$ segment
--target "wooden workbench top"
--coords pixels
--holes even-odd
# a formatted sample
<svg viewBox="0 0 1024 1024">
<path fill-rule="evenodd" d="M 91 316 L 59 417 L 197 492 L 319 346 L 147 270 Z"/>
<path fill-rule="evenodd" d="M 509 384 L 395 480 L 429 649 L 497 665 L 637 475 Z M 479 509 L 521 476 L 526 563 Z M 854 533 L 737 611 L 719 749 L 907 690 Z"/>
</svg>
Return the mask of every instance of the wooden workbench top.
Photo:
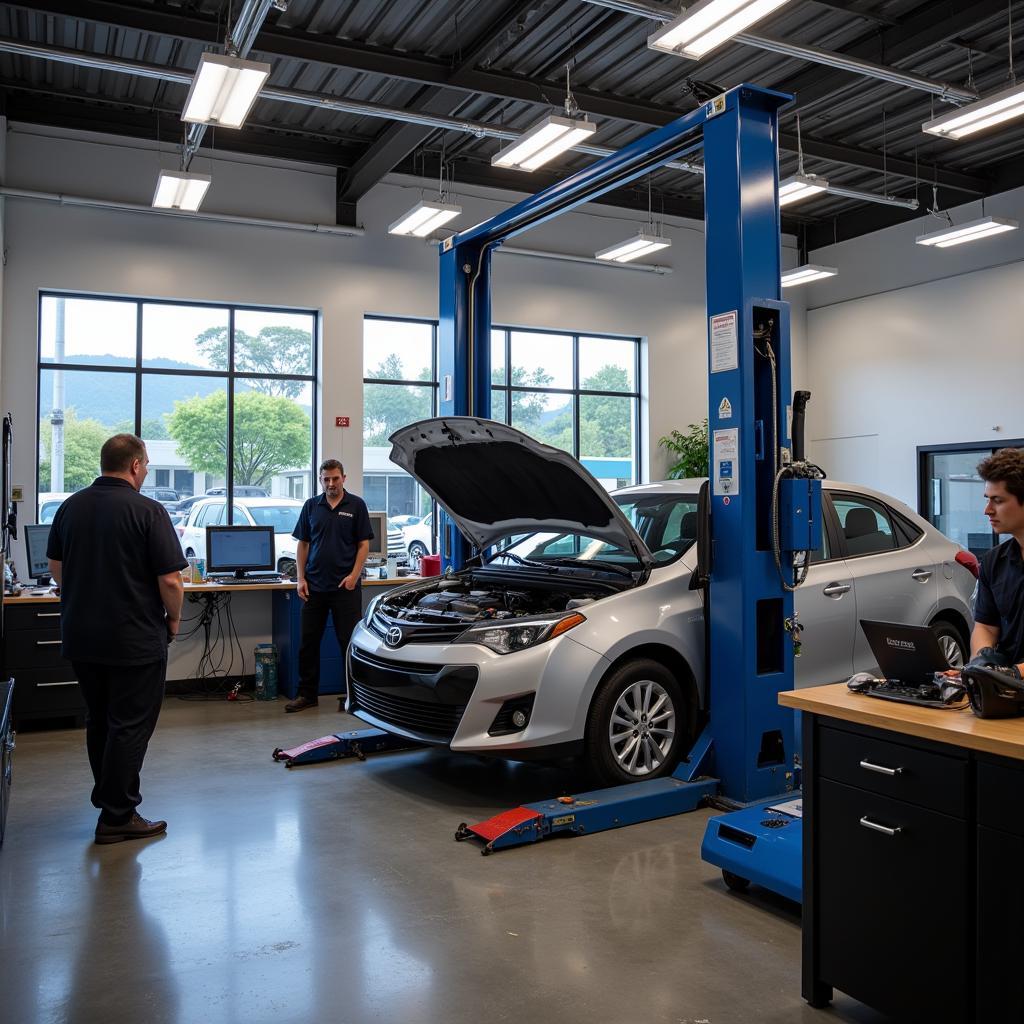
<svg viewBox="0 0 1024 1024">
<path fill-rule="evenodd" d="M 223 586 L 216 583 L 184 584 L 185 593 L 225 593 L 285 590 L 294 590 L 296 585 L 293 581 L 273 584 L 260 584 Z M 28 589 L 17 595 L 3 597 L 4 605 L 16 605 L 60 602 L 59 598 L 50 592 L 43 594 L 34 594 Z M 421 577 L 367 578 L 362 581 L 362 587 L 389 587 L 418 581 Z"/>
<path fill-rule="evenodd" d="M 923 707 L 880 699 L 849 691 L 844 682 L 779 693 L 779 703 L 793 709 L 974 750 L 1024 760 L 1024 717 L 1004 719 L 983 719 L 976 717 L 970 709 L 946 710 Z"/>
</svg>

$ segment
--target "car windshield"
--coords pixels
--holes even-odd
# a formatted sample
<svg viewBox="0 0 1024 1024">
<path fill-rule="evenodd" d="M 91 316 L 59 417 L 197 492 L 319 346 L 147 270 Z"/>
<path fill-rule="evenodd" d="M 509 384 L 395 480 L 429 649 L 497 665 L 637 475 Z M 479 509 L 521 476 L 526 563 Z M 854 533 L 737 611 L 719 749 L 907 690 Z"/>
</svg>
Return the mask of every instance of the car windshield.
<svg viewBox="0 0 1024 1024">
<path fill-rule="evenodd" d="M 632 572 L 640 567 L 640 561 L 634 553 L 610 542 L 582 534 L 559 532 L 539 532 L 527 535 L 518 535 L 509 539 L 490 559 L 491 564 L 536 564 L 546 566 L 577 563 L 585 567 L 588 563 L 598 570 L 609 568 L 614 572 Z"/>
<path fill-rule="evenodd" d="M 656 564 L 665 564 L 676 559 L 696 541 L 697 529 L 697 494 L 651 493 L 647 494 L 626 494 L 613 497 L 653 555 Z"/>
<path fill-rule="evenodd" d="M 291 534 L 295 527 L 300 510 L 300 506 L 272 505 L 274 506 L 249 506 L 248 511 L 255 525 L 264 526 L 272 526 L 277 534 Z"/>
</svg>

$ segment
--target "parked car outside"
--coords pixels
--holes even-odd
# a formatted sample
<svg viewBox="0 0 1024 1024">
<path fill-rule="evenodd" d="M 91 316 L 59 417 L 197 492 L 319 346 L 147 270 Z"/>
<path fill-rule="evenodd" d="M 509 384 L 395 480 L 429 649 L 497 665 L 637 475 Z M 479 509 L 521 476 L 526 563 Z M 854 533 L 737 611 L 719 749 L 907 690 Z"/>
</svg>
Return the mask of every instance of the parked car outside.
<svg viewBox="0 0 1024 1024">
<path fill-rule="evenodd" d="M 169 509 L 176 509 L 180 500 L 178 493 L 174 489 L 155 487 L 143 487 L 139 492 L 145 496 L 154 499 Z"/>
<path fill-rule="evenodd" d="M 568 454 L 535 441 L 510 426 L 465 417 L 423 421 L 392 435 L 392 459 L 439 501 L 477 551 L 507 545 L 458 573 L 404 585 L 379 596 L 369 606 L 348 647 L 348 710 L 372 725 L 399 735 L 464 752 L 520 759 L 582 755 L 601 782 L 614 785 L 669 774 L 694 741 L 707 704 L 702 594 L 688 589 L 696 564 L 698 480 L 666 481 L 608 493 Z M 795 599 L 804 630 L 802 655 L 795 664 L 798 687 L 834 681 L 877 667 L 858 623 L 861 618 L 931 625 L 952 665 L 963 663 L 968 649 L 977 561 L 898 500 L 864 487 L 825 480 L 823 491 L 824 540 Z M 634 726 L 644 707 L 650 715 L 649 731 L 636 740 Z"/>
<path fill-rule="evenodd" d="M 37 523 L 42 524 L 52 523 L 57 510 L 63 502 L 72 492 L 40 492 L 37 498 Z"/>
<path fill-rule="evenodd" d="M 417 523 L 404 527 L 402 531 L 407 557 L 411 568 L 415 571 L 419 571 L 420 559 L 424 555 L 432 552 L 434 547 L 433 526 L 433 512 Z"/>
<path fill-rule="evenodd" d="M 275 535 L 275 557 L 278 572 L 294 575 L 296 540 L 291 536 L 303 504 L 300 500 L 288 498 L 242 497 L 234 500 L 234 525 L 273 526 Z M 206 526 L 227 525 L 227 506 L 223 498 L 203 498 L 191 506 L 185 524 L 178 528 L 183 554 L 206 559 Z"/>
<path fill-rule="evenodd" d="M 269 495 L 265 488 L 253 485 L 235 485 L 233 491 L 235 497 L 268 497 Z M 226 487 L 221 486 L 208 489 L 205 496 L 221 496 L 226 495 L 227 491 Z"/>
<path fill-rule="evenodd" d="M 401 514 L 389 517 L 389 525 L 397 526 L 401 529 L 418 524 L 422 520 L 423 516 L 408 514 Z"/>
</svg>

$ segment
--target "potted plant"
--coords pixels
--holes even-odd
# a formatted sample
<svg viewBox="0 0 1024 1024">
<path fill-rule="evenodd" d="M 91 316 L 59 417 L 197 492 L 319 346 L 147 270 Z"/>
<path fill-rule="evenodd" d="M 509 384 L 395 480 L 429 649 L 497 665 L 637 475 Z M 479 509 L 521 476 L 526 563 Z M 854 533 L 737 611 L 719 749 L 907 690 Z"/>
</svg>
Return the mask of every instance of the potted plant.
<svg viewBox="0 0 1024 1024">
<path fill-rule="evenodd" d="M 664 447 L 676 461 L 669 468 L 666 475 L 668 479 L 703 477 L 708 476 L 709 460 L 708 420 L 706 416 L 699 424 L 689 424 L 686 434 L 675 429 L 659 439 L 659 445 Z"/>
</svg>

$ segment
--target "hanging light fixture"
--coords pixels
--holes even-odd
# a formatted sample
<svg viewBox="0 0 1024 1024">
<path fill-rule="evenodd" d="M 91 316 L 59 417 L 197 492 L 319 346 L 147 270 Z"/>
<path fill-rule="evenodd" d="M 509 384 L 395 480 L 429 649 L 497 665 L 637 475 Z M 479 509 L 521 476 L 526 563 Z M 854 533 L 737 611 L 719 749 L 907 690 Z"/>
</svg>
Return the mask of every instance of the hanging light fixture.
<svg viewBox="0 0 1024 1024">
<path fill-rule="evenodd" d="M 946 227 L 933 232 L 918 236 L 916 240 L 916 244 L 940 248 L 947 248 L 1016 229 L 1020 226 L 1016 220 L 987 216 L 961 225 L 950 224 Z"/>
<path fill-rule="evenodd" d="M 405 214 L 389 226 L 388 233 L 399 235 L 410 235 L 418 237 L 424 237 L 462 213 L 462 209 L 460 205 L 438 201 L 422 200 Z"/>
<path fill-rule="evenodd" d="M 698 59 L 739 33 L 784 5 L 790 0 L 702 0 L 660 29 L 648 38 L 648 48 Z"/>
<path fill-rule="evenodd" d="M 797 286 L 825 278 L 836 276 L 838 272 L 837 268 L 811 264 L 806 264 L 790 270 L 783 272 L 781 276 L 781 284 L 783 288 Z"/>
<path fill-rule="evenodd" d="M 798 147 L 798 168 L 797 173 L 781 181 L 779 187 L 779 207 L 793 204 L 827 190 L 829 186 L 828 180 L 821 176 L 805 173 L 801 131 L 800 117 L 797 113 L 796 120 Z"/>
<path fill-rule="evenodd" d="M 212 180 L 210 175 L 180 171 L 161 170 L 151 205 L 155 208 L 183 210 L 193 212 L 199 208 Z"/>
<path fill-rule="evenodd" d="M 598 126 L 582 115 L 572 93 L 569 80 L 570 65 L 566 64 L 566 86 L 565 115 L 548 115 L 533 125 L 520 137 L 493 156 L 491 162 L 493 166 L 517 168 L 521 170 L 533 171 L 596 132 Z"/>
<path fill-rule="evenodd" d="M 625 240 L 616 243 L 595 253 L 595 259 L 620 263 L 626 263 L 671 246 L 671 240 L 662 234 L 663 227 L 656 232 L 652 211 L 652 177 L 648 174 L 648 228 Z"/>
<path fill-rule="evenodd" d="M 203 53 L 188 94 L 181 120 L 189 122 L 235 128 L 241 127 L 271 71 L 269 64 L 240 58 L 236 56 L 211 53 Z"/>
</svg>

